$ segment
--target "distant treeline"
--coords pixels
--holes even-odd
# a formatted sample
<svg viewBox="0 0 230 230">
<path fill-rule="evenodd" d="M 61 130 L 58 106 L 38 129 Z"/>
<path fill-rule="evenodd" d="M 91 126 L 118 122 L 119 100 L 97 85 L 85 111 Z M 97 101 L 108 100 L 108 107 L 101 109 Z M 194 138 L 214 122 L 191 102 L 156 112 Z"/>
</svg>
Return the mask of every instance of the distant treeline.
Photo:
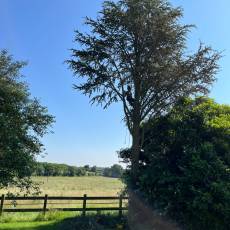
<svg viewBox="0 0 230 230">
<path fill-rule="evenodd" d="M 43 162 L 37 162 L 35 170 L 33 175 L 36 176 L 70 176 L 68 177 L 77 176 L 104 176 L 109 177 L 120 178 L 125 170 L 119 165 L 117 163 L 110 167 L 104 167 L 106 168 L 94 166 L 90 167 L 89 165 L 86 165 L 82 167 L 71 166 L 64 164 L 51 163 Z"/>
</svg>

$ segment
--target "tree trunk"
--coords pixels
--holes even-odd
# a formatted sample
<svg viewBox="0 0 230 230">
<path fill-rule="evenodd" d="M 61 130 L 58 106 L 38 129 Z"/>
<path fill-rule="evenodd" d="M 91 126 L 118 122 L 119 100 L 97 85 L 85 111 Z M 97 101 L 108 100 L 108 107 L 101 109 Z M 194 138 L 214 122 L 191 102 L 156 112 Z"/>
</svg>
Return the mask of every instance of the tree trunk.
<svg viewBox="0 0 230 230">
<path fill-rule="evenodd" d="M 142 197 L 140 194 L 136 193 L 131 190 L 128 191 L 130 200 L 129 202 L 128 221 L 129 229 L 132 230 L 181 230 L 181 229 L 177 224 L 163 216 L 152 208 Z"/>
<path fill-rule="evenodd" d="M 135 227 L 138 222 L 135 217 L 137 216 L 138 212 L 136 209 L 136 206 L 135 199 L 133 199 L 133 195 L 136 187 L 137 187 L 137 183 L 139 171 L 139 156 L 141 148 L 140 143 L 140 123 L 138 123 L 135 119 L 133 122 L 132 139 L 131 158 L 131 177 L 132 183 L 131 187 L 128 188 L 129 199 L 129 203 L 128 210 L 129 208 L 128 215 L 128 223 L 131 230 L 136 228 L 133 228 L 134 225 Z"/>
<path fill-rule="evenodd" d="M 132 141 L 131 159 L 131 171 L 133 179 L 133 182 L 136 182 L 137 180 L 138 173 L 139 169 L 139 157 L 141 149 L 140 142 L 141 135 L 140 134 L 140 124 L 139 120 L 135 120 L 137 121 L 133 122 L 133 126 Z"/>
</svg>

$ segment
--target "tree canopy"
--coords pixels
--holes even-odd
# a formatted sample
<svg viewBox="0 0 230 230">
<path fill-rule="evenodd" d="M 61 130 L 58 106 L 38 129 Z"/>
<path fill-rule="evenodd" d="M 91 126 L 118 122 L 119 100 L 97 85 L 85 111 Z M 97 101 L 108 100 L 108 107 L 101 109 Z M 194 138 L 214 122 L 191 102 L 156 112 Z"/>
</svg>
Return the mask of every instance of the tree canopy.
<svg viewBox="0 0 230 230">
<path fill-rule="evenodd" d="M 112 165 L 110 168 L 105 168 L 103 174 L 103 176 L 117 178 L 121 178 L 124 172 L 124 169 L 122 168 L 123 167 L 117 164 Z"/>
<path fill-rule="evenodd" d="M 186 229 L 208 229 L 212 230 L 221 229 L 228 229 L 230 221 L 230 118 L 230 106 L 217 104 L 213 100 L 206 98 L 196 98 L 195 100 L 189 99 L 184 99 L 177 103 L 170 113 L 159 118 L 150 120 L 143 125 L 145 132 L 145 140 L 143 146 L 143 151 L 141 155 L 140 168 L 138 176 L 138 189 L 154 208 L 162 213 L 171 217 L 184 225 Z M 126 149 L 120 153 L 126 162 L 130 162 L 130 150 Z"/>
<path fill-rule="evenodd" d="M 35 169 L 33 173 L 34 176 L 67 176 L 71 177 L 76 176 L 101 176 L 119 178 L 123 175 L 124 171 L 124 170 L 120 165 L 116 164 L 115 164 L 110 167 L 100 167 L 94 166 L 90 167 L 89 165 L 85 165 L 84 167 L 70 166 L 71 165 L 53 163 L 43 162 L 37 162 Z"/>
<path fill-rule="evenodd" d="M 53 116 L 49 115 L 46 107 L 41 106 L 39 102 L 36 98 L 31 98 L 28 87 L 25 82 L 22 81 L 22 76 L 20 72 L 22 68 L 26 63 L 18 61 L 14 61 L 12 57 L 8 53 L 8 52 L 4 50 L 0 52 L 0 188 L 10 185 L 14 185 L 26 190 L 30 187 L 31 183 L 30 177 L 33 171 L 36 156 L 42 152 L 44 148 L 40 140 L 48 131 L 49 126 L 54 122 Z"/>
<path fill-rule="evenodd" d="M 219 60 L 220 54 L 209 47 L 201 44 L 196 52 L 192 53 L 188 52 L 186 45 L 187 37 L 188 33 L 192 27 L 191 25 L 184 25 L 179 21 L 183 15 L 181 8 L 173 7 L 168 1 L 162 0 L 121 0 L 117 2 L 109 1 L 105 1 L 101 11 L 96 19 L 87 18 L 85 23 L 89 28 L 89 33 L 76 32 L 75 40 L 77 48 L 72 49 L 72 57 L 68 62 L 69 66 L 77 77 L 81 79 L 80 83 L 74 86 L 75 88 L 91 98 L 91 102 L 103 105 L 105 109 L 114 102 L 122 102 L 125 116 L 124 119 L 132 136 L 132 160 L 133 172 L 137 172 L 139 156 L 141 149 L 141 138 L 140 127 L 142 122 L 149 118 L 158 116 L 160 114 L 167 112 L 180 97 L 199 94 L 205 94 L 209 91 L 209 87 L 215 79 L 215 75 L 218 69 L 217 61 Z"/>
</svg>

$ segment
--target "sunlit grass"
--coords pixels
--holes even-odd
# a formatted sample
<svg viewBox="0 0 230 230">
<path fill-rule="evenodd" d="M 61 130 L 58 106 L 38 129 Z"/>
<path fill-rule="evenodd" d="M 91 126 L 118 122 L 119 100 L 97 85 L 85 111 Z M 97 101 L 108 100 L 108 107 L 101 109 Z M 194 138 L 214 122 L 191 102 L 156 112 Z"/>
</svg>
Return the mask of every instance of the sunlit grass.
<svg viewBox="0 0 230 230">
<path fill-rule="evenodd" d="M 124 186 L 120 179 L 104 177 L 94 176 L 86 176 L 82 177 L 33 177 L 33 180 L 40 183 L 41 195 L 47 194 L 50 196 L 83 196 L 85 193 L 89 196 L 116 196 L 120 193 Z M 0 194 L 6 194 L 7 190 L 0 190 Z M 16 192 L 15 191 L 14 187 L 8 190 L 12 192 Z"/>
<path fill-rule="evenodd" d="M 87 217 L 82 217 L 80 213 L 72 212 L 62 212 L 52 211 L 47 213 L 45 216 L 41 213 L 36 215 L 28 213 L 20 214 L 4 214 L 4 216 L 0 218 L 0 230 L 77 230 L 75 229 L 83 230 L 87 230 L 92 229 L 92 226 L 99 230 L 111 229 L 128 229 L 125 227 L 126 223 L 126 216 L 120 218 L 117 214 L 112 212 L 110 214 L 106 213 L 107 214 L 99 213 L 92 213 L 86 216 Z"/>
<path fill-rule="evenodd" d="M 45 221 L 41 222 L 25 222 L 15 223 L 17 222 L 11 223 L 4 223 L 0 225 L 0 229 L 3 230 L 38 230 L 42 229 L 47 230 L 53 230 L 55 229 L 54 224 L 55 226 L 55 222 L 54 221 L 46 222 L 48 221 Z"/>
<path fill-rule="evenodd" d="M 89 196 L 118 196 L 124 188 L 124 184 L 119 179 L 103 177 L 86 176 L 84 177 L 34 177 L 33 180 L 40 183 L 41 192 L 40 196 L 44 196 L 46 193 L 49 196 L 83 196 L 85 193 Z M 45 229 L 47 230 L 56 229 L 56 224 L 61 221 L 67 218 L 72 218 L 77 216 L 81 216 L 82 212 L 66 212 L 56 211 L 55 208 L 63 208 L 67 207 L 78 208 L 82 208 L 82 201 L 62 201 L 48 200 L 47 208 L 52 210 L 48 211 L 45 216 L 41 213 L 3 213 L 3 215 L 0 219 L 0 230 L 23 230 L 21 229 L 32 230 Z M 22 201 L 18 201 L 14 204 L 6 200 L 4 207 L 7 208 L 15 208 L 14 205 L 18 208 L 43 208 L 43 200 L 33 201 L 28 200 Z M 119 203 L 118 200 L 104 200 L 106 201 L 89 200 L 86 207 L 118 207 Z M 0 194 L 5 194 L 9 191 L 14 192 L 14 187 L 9 190 L 0 190 Z M 111 211 L 110 213 L 116 215 L 117 217 L 118 211 Z M 87 212 L 87 215 L 93 214 L 97 214 L 97 212 Z M 104 214 L 108 214 L 108 212 L 104 212 Z M 103 212 L 99 213 L 103 215 Z"/>
<path fill-rule="evenodd" d="M 123 183 L 119 179 L 103 177 L 96 177 L 94 176 L 90 177 L 35 177 L 33 178 L 35 182 L 39 182 L 41 185 L 41 192 L 40 196 L 44 196 L 46 193 L 50 196 L 83 196 L 85 193 L 89 196 L 118 196 L 124 187 Z M 68 200 L 48 200 L 47 208 L 53 210 L 47 214 L 46 213 L 46 217 L 55 214 L 54 216 L 60 215 L 61 212 L 56 212 L 55 209 L 60 208 L 82 208 L 83 204 L 82 200 L 74 200 L 76 201 Z M 3 217 L 1 218 L 1 222 L 18 222 L 33 221 L 37 219 L 38 213 L 4 213 Z M 4 204 L 4 208 L 12 208 L 10 209 L 19 208 L 43 208 L 44 200 L 20 200 L 13 203 L 11 201 L 5 200 Z M 119 207 L 119 200 L 88 200 L 86 208 L 107 207 Z M 79 215 L 80 212 L 62 212 L 61 216 L 66 216 Z M 7 193 L 6 189 L 5 191 L 1 190 L 0 193 L 5 194 Z M 15 190 L 12 187 L 11 192 Z"/>
<path fill-rule="evenodd" d="M 71 217 L 79 216 L 82 214 L 79 212 L 64 212 L 53 210 L 49 211 L 47 211 L 45 216 L 42 212 L 40 213 L 3 213 L 3 214 L 0 218 L 0 225 L 2 225 L 4 223 L 11 223 L 18 222 L 16 223 L 25 222 L 32 222 L 51 221 L 55 221 L 60 220 Z"/>
</svg>

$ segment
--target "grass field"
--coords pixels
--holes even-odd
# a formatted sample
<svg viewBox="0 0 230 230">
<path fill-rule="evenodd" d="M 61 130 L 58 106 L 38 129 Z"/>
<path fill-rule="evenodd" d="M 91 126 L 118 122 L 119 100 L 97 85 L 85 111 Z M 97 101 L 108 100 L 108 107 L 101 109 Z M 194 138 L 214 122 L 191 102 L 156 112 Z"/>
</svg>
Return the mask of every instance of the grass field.
<svg viewBox="0 0 230 230">
<path fill-rule="evenodd" d="M 41 222 L 25 222 L 15 223 L 1 223 L 0 225 L 0 229 L 3 230 L 54 230 L 55 228 L 55 224 L 57 224 L 53 221 L 45 221 Z"/>
<path fill-rule="evenodd" d="M 39 182 L 41 186 L 41 195 L 47 194 L 51 196 L 83 196 L 85 193 L 89 196 L 117 196 L 121 192 L 124 187 L 123 183 L 119 179 L 103 177 L 96 177 L 94 176 L 90 177 L 86 176 L 84 177 L 35 177 L 33 178 L 35 182 Z M 50 230 L 63 229 L 63 223 L 67 217 L 68 219 L 69 217 L 71 224 L 74 220 L 75 226 L 82 225 L 86 225 L 92 222 L 96 224 L 97 218 L 92 217 L 89 221 L 89 223 L 82 222 L 81 220 L 76 222 L 76 218 L 72 218 L 79 214 L 80 213 L 68 212 L 57 212 L 53 211 L 46 214 L 45 218 L 38 213 L 5 213 L 0 220 L 0 230 L 23 230 L 21 229 L 30 230 Z M 0 190 L 0 195 L 8 192 L 5 190 Z M 70 202 L 67 206 L 71 207 L 73 204 L 75 208 L 77 204 L 74 204 Z M 20 208 L 25 208 L 25 206 L 19 204 Z M 15 191 L 12 187 L 10 191 Z M 34 205 L 38 205 L 35 201 Z M 72 229 L 72 228 L 67 228 L 65 229 Z M 74 230 L 79 228 L 73 228 Z M 40 205 L 42 208 L 42 203 Z M 117 223 L 114 223 L 115 226 Z M 83 204 L 79 204 L 80 206 Z M 84 229 L 83 227 L 80 228 Z"/>
<path fill-rule="evenodd" d="M 90 196 L 115 196 L 120 193 L 124 186 L 120 179 L 106 177 L 90 176 L 86 176 L 82 177 L 34 177 L 33 180 L 40 183 L 41 195 L 47 194 L 51 196 L 82 196 L 86 194 Z M 5 190 L 0 190 L 0 195 L 8 192 Z M 14 189 L 12 188 L 9 190 L 14 191 Z"/>
<path fill-rule="evenodd" d="M 101 214 L 93 213 L 89 214 L 85 217 L 81 216 L 79 212 L 78 213 L 74 212 L 68 212 L 48 211 L 45 216 L 41 213 L 4 213 L 2 217 L 0 217 L 0 230 L 79 230 L 102 230 L 123 229 L 127 229 L 127 222 L 125 214 L 121 219 L 115 212 L 107 213 L 99 213 Z"/>
<path fill-rule="evenodd" d="M 85 217 L 79 216 L 70 216 L 66 218 L 60 218 L 55 220 L 37 221 L 14 222 L 6 223 L 0 223 L 0 229 L 3 230 L 116 230 L 114 229 L 126 230 L 128 229 L 127 225 L 127 221 L 125 217 L 121 218 L 116 215 L 111 214 L 109 215 L 90 215 Z"/>
</svg>

